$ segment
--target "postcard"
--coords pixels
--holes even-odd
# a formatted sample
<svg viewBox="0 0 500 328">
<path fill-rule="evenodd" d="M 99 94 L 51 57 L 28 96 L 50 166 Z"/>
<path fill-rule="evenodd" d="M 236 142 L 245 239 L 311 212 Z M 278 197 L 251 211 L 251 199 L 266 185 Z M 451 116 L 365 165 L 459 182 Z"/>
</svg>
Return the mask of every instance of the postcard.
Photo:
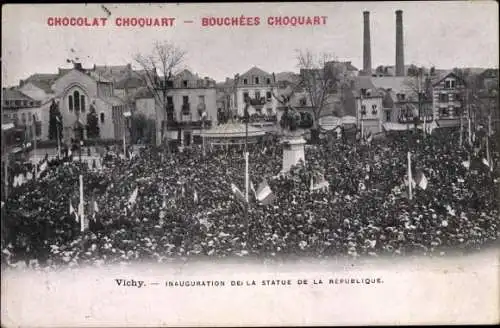
<svg viewBox="0 0 500 328">
<path fill-rule="evenodd" d="M 4 327 L 82 327 L 481 324 L 499 322 L 500 115 L 498 93 L 498 3 L 490 1 L 448 2 L 329 2 L 90 4 L 10 4 L 2 7 L 2 77 L 1 322 Z"/>
</svg>

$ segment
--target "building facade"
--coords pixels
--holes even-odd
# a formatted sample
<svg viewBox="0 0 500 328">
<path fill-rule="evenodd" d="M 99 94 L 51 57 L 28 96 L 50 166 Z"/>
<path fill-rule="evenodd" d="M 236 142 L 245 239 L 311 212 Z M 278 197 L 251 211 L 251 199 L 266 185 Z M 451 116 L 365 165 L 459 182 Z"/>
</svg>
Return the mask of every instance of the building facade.
<svg viewBox="0 0 500 328">
<path fill-rule="evenodd" d="M 372 82 L 370 76 L 360 76 L 354 79 L 353 88 L 353 93 L 355 97 L 356 115 L 356 119 L 358 127 L 371 132 L 373 134 L 380 133 L 382 130 L 382 125 L 384 121 L 384 112 L 382 104 L 383 94 L 379 89 L 378 90 Z"/>
<path fill-rule="evenodd" d="M 168 140 L 177 140 L 180 145 L 188 146 L 193 143 L 194 131 L 202 129 L 202 117 L 205 115 L 205 125 L 203 128 L 209 128 L 217 123 L 216 86 L 215 81 L 208 78 L 201 78 L 188 70 L 184 70 L 173 77 L 166 88 L 166 98 L 163 105 L 163 89 L 156 89 L 155 105 L 156 131 L 156 135 L 157 145 Z"/>
<path fill-rule="evenodd" d="M 235 75 L 235 86 L 230 105 L 234 116 L 243 117 L 246 104 L 246 99 L 250 101 L 248 111 L 250 115 L 256 114 L 263 115 L 272 116 L 277 114 L 278 101 L 272 96 L 277 94 L 277 85 L 274 76 L 256 67 L 252 67 L 251 69 L 240 75 Z"/>
<path fill-rule="evenodd" d="M 35 135 L 37 140 L 44 140 L 44 132 L 49 133 L 48 130 L 44 131 L 43 116 L 42 114 L 43 106 L 42 102 L 34 99 L 21 92 L 18 88 L 14 87 L 15 88 L 6 88 L 2 89 L 2 122 L 10 122 L 14 123 L 15 129 L 25 131 L 26 139 L 31 140 Z"/>
<path fill-rule="evenodd" d="M 432 83 L 433 115 L 440 126 L 459 126 L 460 115 L 465 118 L 467 114 L 465 109 L 466 101 L 465 97 L 466 87 L 465 82 L 454 73 L 453 72 L 449 72 L 435 78 Z"/>
</svg>

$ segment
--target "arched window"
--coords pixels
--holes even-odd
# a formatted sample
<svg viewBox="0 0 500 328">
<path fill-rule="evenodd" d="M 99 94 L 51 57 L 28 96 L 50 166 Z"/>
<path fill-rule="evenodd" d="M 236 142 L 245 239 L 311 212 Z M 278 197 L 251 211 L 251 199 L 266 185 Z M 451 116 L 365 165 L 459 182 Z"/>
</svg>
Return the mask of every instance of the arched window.
<svg viewBox="0 0 500 328">
<path fill-rule="evenodd" d="M 81 111 L 84 112 L 85 112 L 86 108 L 85 107 L 85 96 L 83 95 L 81 95 L 80 100 Z"/>
<path fill-rule="evenodd" d="M 68 105 L 69 111 L 73 111 L 74 107 L 73 104 L 74 106 L 73 101 L 73 96 L 69 95 L 68 100 Z"/>
<path fill-rule="evenodd" d="M 100 114 L 100 119 L 102 124 L 104 124 L 105 120 L 105 115 L 102 111 Z"/>
<path fill-rule="evenodd" d="M 80 111 L 80 96 L 79 92 L 75 90 L 73 94 L 74 108 L 75 111 Z"/>
</svg>

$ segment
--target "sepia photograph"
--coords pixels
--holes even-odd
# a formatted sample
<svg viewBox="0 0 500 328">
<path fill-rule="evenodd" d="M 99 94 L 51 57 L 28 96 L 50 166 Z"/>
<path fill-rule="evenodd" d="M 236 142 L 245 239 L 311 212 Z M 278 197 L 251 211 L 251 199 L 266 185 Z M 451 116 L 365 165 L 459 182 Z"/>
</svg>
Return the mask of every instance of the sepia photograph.
<svg viewBox="0 0 500 328">
<path fill-rule="evenodd" d="M 2 96 L 1 245 L 3 326 L 163 326 L 365 324 L 499 323 L 500 144 L 498 3 L 492 1 L 392 2 L 97 4 L 10 4 L 2 7 Z M 239 315 L 245 300 L 261 309 Z M 387 299 L 395 313 L 385 314 L 380 299 Z M 159 309 L 174 302 L 168 316 Z M 356 300 L 363 299 L 363 310 L 357 310 Z M 327 304 L 338 308 L 329 316 Z M 259 302 L 273 302 L 267 308 Z"/>
</svg>

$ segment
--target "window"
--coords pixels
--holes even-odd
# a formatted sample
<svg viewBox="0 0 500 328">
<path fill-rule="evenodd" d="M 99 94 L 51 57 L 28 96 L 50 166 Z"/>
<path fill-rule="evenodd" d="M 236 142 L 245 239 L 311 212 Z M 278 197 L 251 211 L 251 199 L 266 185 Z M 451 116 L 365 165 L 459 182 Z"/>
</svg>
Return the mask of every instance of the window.
<svg viewBox="0 0 500 328">
<path fill-rule="evenodd" d="M 361 107 L 361 113 L 362 115 L 366 114 L 366 107 L 367 106 L 363 105 Z"/>
<path fill-rule="evenodd" d="M 455 80 L 451 80 L 450 82 L 450 86 L 451 88 L 455 88 L 455 83 L 456 81 Z"/>
<path fill-rule="evenodd" d="M 186 105 L 189 103 L 189 97 L 187 96 L 183 96 L 183 104 Z"/>
<path fill-rule="evenodd" d="M 272 97 L 272 93 L 268 91 L 267 93 L 266 91 L 266 98 L 269 102 L 270 101 Z"/>
<path fill-rule="evenodd" d="M 256 91 L 255 94 L 255 99 L 260 99 L 260 91 Z"/>
<path fill-rule="evenodd" d="M 14 122 L 16 122 L 17 124 L 18 120 L 18 115 L 19 114 L 15 113 L 14 112 L 13 117 Z"/>
<path fill-rule="evenodd" d="M 85 107 L 85 96 L 83 95 L 81 95 L 80 99 L 81 111 L 84 112 L 85 112 L 86 108 Z"/>
<path fill-rule="evenodd" d="M 22 113 L 21 115 L 22 119 L 22 123 L 25 124 L 26 122 L 26 113 Z"/>
<path fill-rule="evenodd" d="M 189 81 L 185 80 L 183 82 L 183 87 L 187 88 L 188 86 L 188 82 Z"/>
<path fill-rule="evenodd" d="M 385 114 L 385 118 L 386 122 L 391 122 L 391 116 L 392 112 L 389 110 L 390 111 L 386 111 Z"/>
<path fill-rule="evenodd" d="M 26 107 L 28 106 L 28 101 L 26 100 L 23 101 L 23 106 Z"/>
<path fill-rule="evenodd" d="M 374 114 L 374 116 L 377 112 L 377 105 L 375 104 L 373 105 L 372 106 L 372 114 Z"/>
<path fill-rule="evenodd" d="M 31 100 L 29 104 L 32 108 L 34 106 L 34 102 L 32 101 Z"/>
<path fill-rule="evenodd" d="M 271 84 L 271 80 L 272 79 L 268 78 L 267 77 L 266 82 L 268 85 Z"/>
<path fill-rule="evenodd" d="M 17 107 L 21 106 L 21 100 L 15 100 L 15 106 L 19 106 Z"/>
<path fill-rule="evenodd" d="M 100 118 L 101 124 L 104 124 L 105 120 L 105 115 L 102 111 L 100 114 Z"/>
<path fill-rule="evenodd" d="M 366 92 L 367 90 L 363 88 L 361 90 L 361 94 L 362 96 L 366 96 Z"/>
<path fill-rule="evenodd" d="M 259 79 L 257 76 L 255 79 L 255 84 L 259 84 Z"/>
<path fill-rule="evenodd" d="M 205 96 L 204 95 L 200 95 L 199 98 L 199 103 L 201 104 L 205 104 Z"/>
<path fill-rule="evenodd" d="M 243 84 L 246 85 L 248 84 L 248 80 L 246 79 L 247 78 L 243 79 Z"/>
<path fill-rule="evenodd" d="M 305 97 L 301 97 L 299 101 L 301 106 L 306 106 L 307 102 L 306 98 Z"/>
<path fill-rule="evenodd" d="M 449 113 L 448 108 L 440 108 L 440 116 L 443 117 L 448 117 L 449 115 Z"/>
<path fill-rule="evenodd" d="M 243 95 L 244 102 L 245 100 L 246 102 L 249 97 L 249 93 L 248 92 L 244 92 Z"/>
<path fill-rule="evenodd" d="M 439 96 L 439 101 L 442 102 L 448 102 L 448 94 L 442 93 Z"/>
<path fill-rule="evenodd" d="M 167 96 L 167 104 L 169 105 L 173 105 L 173 97 L 171 96 Z"/>
<path fill-rule="evenodd" d="M 74 107 L 73 106 L 73 96 L 69 95 L 68 98 L 68 105 L 69 111 L 73 111 Z"/>
<path fill-rule="evenodd" d="M 80 111 L 80 95 L 78 91 L 74 91 L 73 96 L 74 106 L 74 110 L 76 111 Z"/>
<path fill-rule="evenodd" d="M 397 97 L 399 101 L 404 101 L 405 99 L 405 94 L 401 93 L 396 95 L 398 96 Z"/>
</svg>

